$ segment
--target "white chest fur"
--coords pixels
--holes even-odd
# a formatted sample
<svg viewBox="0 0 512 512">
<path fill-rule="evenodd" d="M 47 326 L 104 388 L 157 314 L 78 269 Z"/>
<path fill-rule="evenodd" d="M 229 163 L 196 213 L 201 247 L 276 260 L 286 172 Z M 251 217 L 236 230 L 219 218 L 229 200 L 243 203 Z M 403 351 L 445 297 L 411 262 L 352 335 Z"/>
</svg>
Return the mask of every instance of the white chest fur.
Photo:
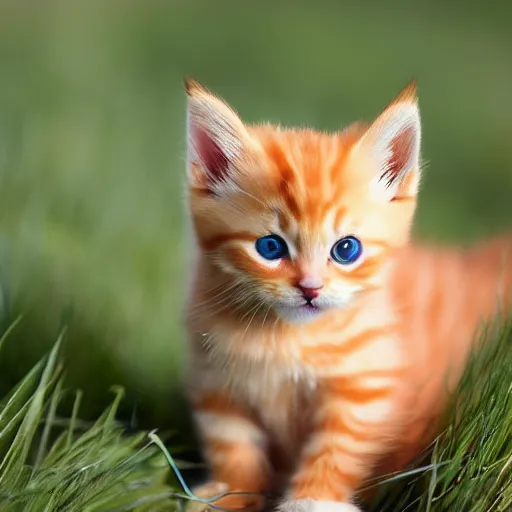
<svg viewBox="0 0 512 512">
<path fill-rule="evenodd" d="M 316 389 L 316 379 L 290 351 L 284 351 L 282 344 L 279 350 L 273 349 L 252 351 L 244 350 L 234 355 L 228 351 L 214 350 L 212 363 L 232 397 L 239 403 L 246 405 L 255 412 L 270 437 L 286 452 L 294 453 L 307 421 L 308 409 Z"/>
</svg>

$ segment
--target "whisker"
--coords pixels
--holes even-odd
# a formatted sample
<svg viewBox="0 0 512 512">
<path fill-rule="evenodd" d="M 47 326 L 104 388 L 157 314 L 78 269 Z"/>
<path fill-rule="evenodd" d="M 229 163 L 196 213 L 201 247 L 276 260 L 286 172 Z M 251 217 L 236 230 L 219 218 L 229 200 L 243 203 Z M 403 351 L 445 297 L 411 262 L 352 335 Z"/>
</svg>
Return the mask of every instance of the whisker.
<svg viewBox="0 0 512 512">
<path fill-rule="evenodd" d="M 263 329 L 269 313 L 276 301 L 274 299 L 268 306 L 265 314 L 262 321 L 261 328 Z"/>
<path fill-rule="evenodd" d="M 245 337 L 251 324 L 255 317 L 258 312 L 265 303 L 262 301 L 259 303 L 258 303 L 251 318 L 250 319 L 242 336 L 242 340 Z"/>
</svg>

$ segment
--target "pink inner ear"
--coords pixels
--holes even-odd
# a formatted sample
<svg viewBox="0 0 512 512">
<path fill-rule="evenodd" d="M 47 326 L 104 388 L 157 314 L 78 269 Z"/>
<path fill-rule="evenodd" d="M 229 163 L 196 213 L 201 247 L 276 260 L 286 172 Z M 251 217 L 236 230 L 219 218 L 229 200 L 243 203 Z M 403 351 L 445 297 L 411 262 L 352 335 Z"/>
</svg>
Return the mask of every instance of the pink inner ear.
<svg viewBox="0 0 512 512">
<path fill-rule="evenodd" d="M 391 155 L 388 167 L 381 179 L 386 179 L 386 186 L 390 186 L 398 178 L 402 177 L 404 171 L 409 171 L 406 168 L 410 162 L 411 156 L 414 150 L 415 138 L 416 136 L 414 127 L 409 127 L 405 129 L 394 138 L 391 143 Z"/>
<path fill-rule="evenodd" d="M 194 130 L 194 137 L 197 154 L 206 170 L 206 175 L 208 183 L 211 185 L 223 180 L 228 171 L 229 165 L 229 161 L 227 157 L 220 147 L 205 130 L 197 126 Z"/>
</svg>

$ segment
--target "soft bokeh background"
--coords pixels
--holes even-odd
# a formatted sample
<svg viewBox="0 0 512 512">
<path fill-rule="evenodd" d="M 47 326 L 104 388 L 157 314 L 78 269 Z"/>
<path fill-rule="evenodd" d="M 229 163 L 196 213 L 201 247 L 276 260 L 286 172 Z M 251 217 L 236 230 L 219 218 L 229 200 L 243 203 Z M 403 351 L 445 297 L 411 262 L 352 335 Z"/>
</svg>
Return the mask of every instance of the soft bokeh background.
<svg viewBox="0 0 512 512">
<path fill-rule="evenodd" d="M 427 166 L 416 230 L 418 236 L 440 241 L 464 241 L 494 233 L 512 225 L 512 60 L 512 4 L 475 2 L 347 1 L 275 2 L 117 0 L 47 1 L 0 0 L 0 252 L 3 323 L 22 313 L 26 316 L 1 358 L 0 387 L 11 385 L 51 344 L 63 323 L 68 325 L 67 353 L 69 382 L 86 389 L 84 414 L 94 414 L 105 404 L 109 385 L 117 383 L 127 386 L 126 417 L 134 411 L 139 425 L 150 428 L 181 426 L 186 419 L 178 388 L 182 357 L 181 312 L 185 292 L 186 238 L 182 197 L 185 147 L 185 100 L 181 78 L 190 74 L 229 101 L 248 122 L 266 120 L 333 130 L 359 118 L 371 120 L 414 75 L 418 78 Z"/>
</svg>

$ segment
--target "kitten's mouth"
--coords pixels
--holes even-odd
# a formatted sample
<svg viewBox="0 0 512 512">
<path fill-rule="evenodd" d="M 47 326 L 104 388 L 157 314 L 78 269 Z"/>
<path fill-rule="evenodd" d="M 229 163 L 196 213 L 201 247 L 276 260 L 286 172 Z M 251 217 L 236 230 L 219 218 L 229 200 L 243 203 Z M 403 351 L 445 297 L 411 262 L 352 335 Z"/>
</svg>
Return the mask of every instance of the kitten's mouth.
<svg viewBox="0 0 512 512">
<path fill-rule="evenodd" d="M 300 323 L 312 321 L 320 316 L 324 312 L 324 308 L 310 301 L 307 301 L 293 305 L 290 304 L 279 306 L 277 311 L 279 316 L 280 316 L 285 320 L 292 323 Z"/>
<path fill-rule="evenodd" d="M 311 312 L 315 312 L 319 310 L 319 308 L 310 301 L 308 301 L 300 306 L 299 307 L 300 309 L 306 311 Z"/>
<path fill-rule="evenodd" d="M 297 307 L 297 310 L 300 316 L 306 318 L 314 318 L 320 314 L 321 313 L 321 309 L 316 305 L 310 301 L 306 301 L 306 302 L 302 304 Z"/>
</svg>

